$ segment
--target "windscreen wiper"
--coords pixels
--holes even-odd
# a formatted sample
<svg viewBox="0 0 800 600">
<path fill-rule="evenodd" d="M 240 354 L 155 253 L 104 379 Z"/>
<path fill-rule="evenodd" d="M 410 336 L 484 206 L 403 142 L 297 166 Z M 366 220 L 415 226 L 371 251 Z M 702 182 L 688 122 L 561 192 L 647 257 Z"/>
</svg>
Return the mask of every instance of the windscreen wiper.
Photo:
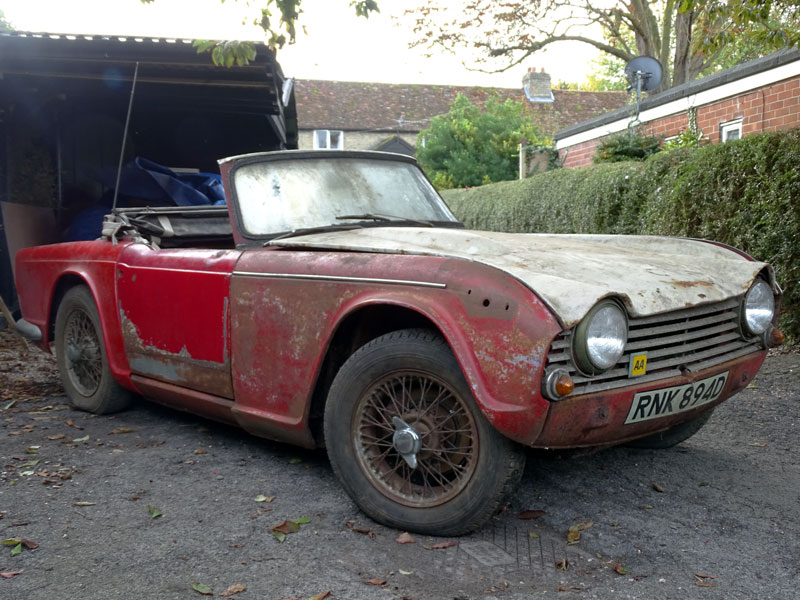
<svg viewBox="0 0 800 600">
<path fill-rule="evenodd" d="M 270 242 L 282 239 L 311 234 L 335 231 L 344 231 L 363 228 L 362 226 L 357 224 L 333 224 L 331 225 L 321 226 L 306 228 L 301 228 L 279 234 L 271 238 L 264 243 L 266 247 Z"/>
<path fill-rule="evenodd" d="M 429 221 L 413 219 L 399 216 L 374 213 L 362 213 L 364 214 L 342 215 L 334 217 L 338 220 L 347 220 L 351 219 L 368 220 L 383 222 L 402 222 L 418 224 L 418 225 L 426 227 L 434 227 L 433 223 Z"/>
</svg>

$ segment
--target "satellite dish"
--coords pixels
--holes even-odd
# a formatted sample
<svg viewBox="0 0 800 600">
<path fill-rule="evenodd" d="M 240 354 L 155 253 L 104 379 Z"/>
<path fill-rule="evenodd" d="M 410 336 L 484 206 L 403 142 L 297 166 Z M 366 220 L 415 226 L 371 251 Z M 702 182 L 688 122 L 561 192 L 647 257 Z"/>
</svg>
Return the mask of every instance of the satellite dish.
<svg viewBox="0 0 800 600">
<path fill-rule="evenodd" d="M 658 60 L 649 56 L 639 56 L 629 61 L 625 68 L 625 75 L 629 85 L 629 91 L 635 89 L 639 92 L 644 91 L 650 92 L 658 88 L 662 80 L 662 67 Z"/>
<path fill-rule="evenodd" d="M 645 91 L 649 92 L 658 89 L 662 80 L 662 67 L 658 60 L 649 56 L 639 56 L 629 61 L 625 67 L 625 75 L 629 85 L 626 91 L 636 90 L 636 113 L 629 126 L 631 130 L 635 125 L 639 124 L 639 118 L 641 99 L 641 93 Z"/>
</svg>

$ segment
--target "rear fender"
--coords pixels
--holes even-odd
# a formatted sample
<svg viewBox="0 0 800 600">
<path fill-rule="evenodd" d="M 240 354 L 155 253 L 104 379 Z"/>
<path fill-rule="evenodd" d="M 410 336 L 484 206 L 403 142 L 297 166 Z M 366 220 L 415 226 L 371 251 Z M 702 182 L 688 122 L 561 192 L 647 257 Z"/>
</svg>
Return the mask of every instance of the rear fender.
<svg viewBox="0 0 800 600">
<path fill-rule="evenodd" d="M 86 285 L 92 294 L 98 311 L 110 369 L 116 381 L 130 389 L 134 388 L 130 380 L 130 371 L 122 342 L 119 316 L 116 306 L 116 259 L 126 244 L 115 245 L 104 241 L 92 241 L 60 244 L 23 249 L 16 256 L 16 282 L 24 318 L 40 328 L 43 334 L 42 340 L 39 344 L 45 351 L 52 352 L 50 342 L 59 300 L 70 287 L 81 284 Z"/>
</svg>

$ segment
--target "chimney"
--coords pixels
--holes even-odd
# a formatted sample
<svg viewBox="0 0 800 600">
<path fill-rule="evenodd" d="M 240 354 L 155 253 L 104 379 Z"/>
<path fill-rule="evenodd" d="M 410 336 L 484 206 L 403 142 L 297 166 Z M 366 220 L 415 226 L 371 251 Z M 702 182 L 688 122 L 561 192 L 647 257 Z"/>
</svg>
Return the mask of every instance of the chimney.
<svg viewBox="0 0 800 600">
<path fill-rule="evenodd" d="M 539 71 L 534 68 L 529 68 L 527 73 L 523 76 L 523 88 L 529 101 L 539 103 L 549 103 L 555 101 L 551 89 L 551 78 L 549 74 L 545 72 L 543 68 Z"/>
</svg>

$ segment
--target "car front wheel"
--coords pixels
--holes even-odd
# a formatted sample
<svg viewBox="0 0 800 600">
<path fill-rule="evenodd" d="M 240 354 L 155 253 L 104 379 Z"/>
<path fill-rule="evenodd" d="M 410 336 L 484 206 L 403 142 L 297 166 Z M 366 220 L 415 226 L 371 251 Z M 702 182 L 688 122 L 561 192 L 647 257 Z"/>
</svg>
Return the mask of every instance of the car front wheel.
<svg viewBox="0 0 800 600">
<path fill-rule="evenodd" d="M 434 535 L 460 535 L 478 528 L 494 514 L 519 481 L 524 464 L 524 455 L 518 446 L 498 433 L 486 420 L 478 408 L 457 362 L 445 340 L 438 334 L 426 330 L 410 329 L 390 333 L 375 339 L 354 353 L 340 369 L 331 387 L 325 411 L 325 442 L 334 471 L 346 490 L 364 512 L 377 521 L 396 528 Z"/>
<path fill-rule="evenodd" d="M 71 288 L 64 296 L 57 311 L 55 328 L 56 357 L 63 385 L 68 396 L 76 408 L 97 414 L 107 414 L 125 409 L 130 403 L 132 397 L 131 392 L 121 387 L 114 379 L 108 364 L 99 315 L 92 295 L 88 288 L 82 285 Z"/>
</svg>

